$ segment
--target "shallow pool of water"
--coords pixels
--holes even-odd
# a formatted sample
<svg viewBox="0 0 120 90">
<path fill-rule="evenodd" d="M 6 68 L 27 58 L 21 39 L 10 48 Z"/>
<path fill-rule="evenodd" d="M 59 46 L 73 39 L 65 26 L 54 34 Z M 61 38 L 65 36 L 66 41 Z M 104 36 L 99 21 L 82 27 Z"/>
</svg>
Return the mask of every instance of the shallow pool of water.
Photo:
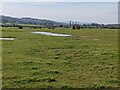
<svg viewBox="0 0 120 90">
<path fill-rule="evenodd" d="M 30 32 L 34 34 L 39 34 L 51 36 L 62 36 L 62 37 L 66 36 L 70 36 L 72 35 L 64 34 L 60 34 L 48 32 Z"/>
<path fill-rule="evenodd" d="M 14 40 L 14 38 L 0 38 L 0 40 Z"/>
</svg>

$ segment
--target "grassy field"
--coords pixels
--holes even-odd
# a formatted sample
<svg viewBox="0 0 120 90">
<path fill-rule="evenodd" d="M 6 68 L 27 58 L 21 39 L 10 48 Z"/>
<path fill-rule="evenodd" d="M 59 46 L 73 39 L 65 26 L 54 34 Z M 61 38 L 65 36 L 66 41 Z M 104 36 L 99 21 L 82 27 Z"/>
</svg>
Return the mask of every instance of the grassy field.
<svg viewBox="0 0 120 90">
<path fill-rule="evenodd" d="M 65 29 L 60 28 L 58 29 L 27 29 L 7 28 L 3 28 L 2 31 L 2 37 L 13 37 L 16 39 L 13 41 L 3 41 L 2 44 L 3 45 L 2 50 L 3 50 L 2 61 L 3 61 L 2 66 L 3 68 L 2 75 L 3 83 L 2 81 L 3 88 L 51 88 L 49 87 L 56 88 L 99 88 L 118 87 L 118 30 L 112 29 L 83 29 L 79 30 Z M 69 34 L 70 34 L 76 37 L 57 37 L 53 36 L 37 35 L 30 33 L 32 31 L 46 31 L 58 33 Z"/>
</svg>

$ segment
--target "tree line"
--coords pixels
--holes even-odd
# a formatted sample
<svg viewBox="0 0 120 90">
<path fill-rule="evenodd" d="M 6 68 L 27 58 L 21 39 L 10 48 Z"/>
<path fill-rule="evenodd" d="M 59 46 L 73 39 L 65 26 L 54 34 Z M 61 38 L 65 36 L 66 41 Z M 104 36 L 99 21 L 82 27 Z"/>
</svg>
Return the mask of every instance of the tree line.
<svg viewBox="0 0 120 90">
<path fill-rule="evenodd" d="M 80 25 L 78 24 L 69 22 L 71 23 L 65 25 L 61 25 L 63 24 L 57 25 L 57 26 L 51 23 L 44 25 L 40 26 L 42 25 L 38 25 L 34 26 L 36 25 L 31 26 L 33 25 L 28 25 L 24 26 L 24 25 L 15 24 L 11 23 L 13 24 L 8 24 L 4 23 L 0 24 L 1 27 L 18 27 L 19 29 L 28 28 L 38 29 L 39 28 L 40 29 L 45 28 L 49 29 L 62 28 L 70 28 L 76 30 L 80 30 L 82 28 L 90 28 L 88 29 L 95 28 L 103 28 L 116 29 L 120 29 L 120 24 L 105 24 L 107 25 L 103 24 L 95 24 L 97 23 L 85 24 Z"/>
</svg>

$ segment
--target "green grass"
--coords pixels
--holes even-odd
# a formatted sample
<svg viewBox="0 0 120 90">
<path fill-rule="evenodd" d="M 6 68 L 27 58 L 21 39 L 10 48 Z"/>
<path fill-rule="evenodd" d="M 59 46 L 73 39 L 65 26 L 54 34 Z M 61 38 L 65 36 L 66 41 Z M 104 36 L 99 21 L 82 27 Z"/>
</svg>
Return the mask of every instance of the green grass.
<svg viewBox="0 0 120 90">
<path fill-rule="evenodd" d="M 2 82 L 3 88 L 21 88 L 25 87 L 26 88 L 48 88 L 52 87 L 55 88 L 99 88 L 118 87 L 118 65 L 117 67 L 118 61 L 118 30 L 110 29 L 83 29 L 79 30 L 65 29 L 60 28 L 54 29 L 27 29 L 7 28 L 3 28 L 2 31 L 2 37 L 13 37 L 16 39 L 13 41 L 4 41 L 2 42 L 3 48 L 2 46 L 3 53 L 2 57 L 3 61 L 2 65 L 3 69 L 2 73 L 3 83 Z M 76 37 L 57 37 L 53 36 L 37 35 L 29 33 L 32 31 L 45 31 L 58 33 L 69 34 L 70 34 Z"/>
</svg>

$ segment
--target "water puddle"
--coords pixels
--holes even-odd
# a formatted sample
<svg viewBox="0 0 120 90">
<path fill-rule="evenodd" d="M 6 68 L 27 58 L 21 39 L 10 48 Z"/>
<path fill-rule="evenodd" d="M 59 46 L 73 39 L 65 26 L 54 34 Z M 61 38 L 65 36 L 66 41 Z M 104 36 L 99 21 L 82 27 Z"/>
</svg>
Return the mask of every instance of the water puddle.
<svg viewBox="0 0 120 90">
<path fill-rule="evenodd" d="M 72 35 L 64 34 L 60 34 L 48 32 L 30 32 L 34 34 L 39 34 L 51 36 L 62 36 L 62 37 L 66 36 L 70 36 Z"/>
<path fill-rule="evenodd" d="M 14 38 L 0 38 L 0 40 L 14 40 Z"/>
</svg>

